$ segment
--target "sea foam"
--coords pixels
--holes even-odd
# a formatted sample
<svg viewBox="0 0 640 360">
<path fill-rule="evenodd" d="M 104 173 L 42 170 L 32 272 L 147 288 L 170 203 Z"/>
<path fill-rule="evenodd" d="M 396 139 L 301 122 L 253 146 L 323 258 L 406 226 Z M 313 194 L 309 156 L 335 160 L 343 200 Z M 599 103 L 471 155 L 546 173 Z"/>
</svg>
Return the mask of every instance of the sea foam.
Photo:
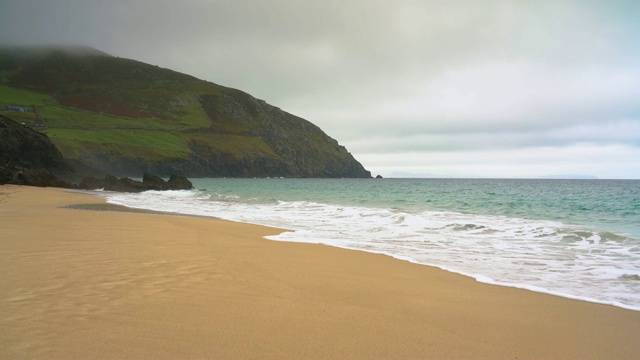
<svg viewBox="0 0 640 360">
<path fill-rule="evenodd" d="M 269 236 L 269 240 L 315 243 L 382 254 L 419 264 L 429 265 L 474 278 L 481 282 L 524 289 L 577 299 L 612 305 L 640 311 L 640 251 L 639 240 L 624 234 L 594 231 L 556 221 L 532 220 L 515 217 L 469 214 L 450 211 L 424 211 L 410 212 L 392 208 L 328 204 L 310 201 L 263 200 L 207 191 L 150 191 L 137 194 L 103 193 L 109 202 L 133 207 L 223 218 L 229 220 L 289 229 L 276 236 Z"/>
</svg>

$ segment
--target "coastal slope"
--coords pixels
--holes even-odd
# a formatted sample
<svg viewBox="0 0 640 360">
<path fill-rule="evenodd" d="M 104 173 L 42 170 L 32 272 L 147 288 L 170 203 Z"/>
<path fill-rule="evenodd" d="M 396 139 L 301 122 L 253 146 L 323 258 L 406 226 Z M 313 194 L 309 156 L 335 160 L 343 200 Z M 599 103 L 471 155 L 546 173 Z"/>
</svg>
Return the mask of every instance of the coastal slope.
<svg viewBox="0 0 640 360">
<path fill-rule="evenodd" d="M 65 157 L 106 173 L 118 176 L 139 176 L 144 172 L 167 176 L 174 174 L 192 177 L 345 177 L 367 178 L 372 176 L 345 148 L 314 124 L 241 91 L 198 79 L 192 76 L 133 60 L 116 57 L 87 47 L 0 47 L 0 113 L 48 135 Z"/>
</svg>

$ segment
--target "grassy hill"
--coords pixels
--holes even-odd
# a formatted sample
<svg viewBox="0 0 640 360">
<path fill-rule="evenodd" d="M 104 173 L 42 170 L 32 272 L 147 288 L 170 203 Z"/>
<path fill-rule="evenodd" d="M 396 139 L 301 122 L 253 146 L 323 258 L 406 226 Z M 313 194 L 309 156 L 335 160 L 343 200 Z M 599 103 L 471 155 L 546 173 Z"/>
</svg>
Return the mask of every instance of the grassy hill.
<svg viewBox="0 0 640 360">
<path fill-rule="evenodd" d="M 139 176 L 143 171 L 163 175 L 176 174 L 194 177 L 203 176 L 234 176 L 238 177 L 269 176 L 302 177 L 370 177 L 370 173 L 341 146 L 312 123 L 276 108 L 241 91 L 221 86 L 170 70 L 132 60 L 114 57 L 90 48 L 27 48 L 5 47 L 0 49 L 0 113 L 48 135 L 65 157 L 115 175 Z"/>
</svg>

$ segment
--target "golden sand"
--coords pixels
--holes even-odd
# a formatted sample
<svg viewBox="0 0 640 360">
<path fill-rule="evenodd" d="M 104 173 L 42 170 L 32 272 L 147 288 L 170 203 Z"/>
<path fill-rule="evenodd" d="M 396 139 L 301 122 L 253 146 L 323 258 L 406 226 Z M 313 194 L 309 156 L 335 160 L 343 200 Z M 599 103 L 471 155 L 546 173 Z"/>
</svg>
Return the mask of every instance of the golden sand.
<svg viewBox="0 0 640 360">
<path fill-rule="evenodd" d="M 102 199 L 58 189 L 9 186 L 0 186 L 0 359 L 385 359 L 631 359 L 640 357 L 640 312 L 479 283 L 469 278 L 383 256 L 316 245 L 267 241 L 261 237 L 281 230 L 212 219 L 165 215 L 81 210 L 61 207 L 81 203 L 101 203 Z"/>
</svg>

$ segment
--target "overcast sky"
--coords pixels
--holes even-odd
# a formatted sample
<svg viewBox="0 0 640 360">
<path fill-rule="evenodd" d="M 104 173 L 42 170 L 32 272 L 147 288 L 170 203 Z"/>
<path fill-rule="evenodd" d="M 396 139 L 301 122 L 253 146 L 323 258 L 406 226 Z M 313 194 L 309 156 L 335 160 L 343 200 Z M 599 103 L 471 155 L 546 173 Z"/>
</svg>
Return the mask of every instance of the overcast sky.
<svg viewBox="0 0 640 360">
<path fill-rule="evenodd" d="M 640 1 L 538 0 L 527 1 L 459 0 L 429 1 L 326 0 L 320 1 L 268 0 L 0 0 L 0 43 L 87 45 L 114 55 L 158 65 L 241 90 L 316 124 L 347 148 L 373 175 L 439 177 L 529 177 L 587 175 L 603 178 L 640 178 Z"/>
</svg>

